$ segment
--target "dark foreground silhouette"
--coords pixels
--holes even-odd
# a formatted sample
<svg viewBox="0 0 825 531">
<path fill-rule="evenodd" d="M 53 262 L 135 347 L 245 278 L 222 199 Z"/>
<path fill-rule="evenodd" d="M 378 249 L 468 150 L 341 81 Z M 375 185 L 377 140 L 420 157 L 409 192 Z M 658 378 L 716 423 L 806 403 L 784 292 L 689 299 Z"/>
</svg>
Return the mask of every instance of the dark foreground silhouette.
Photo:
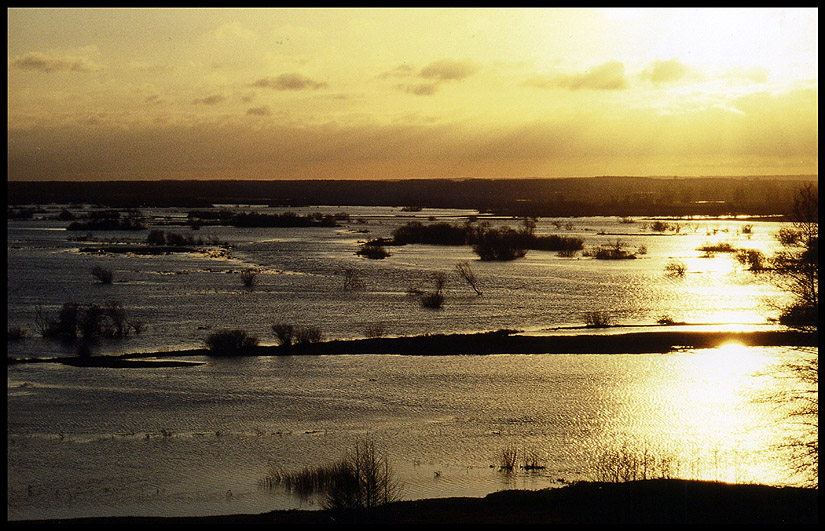
<svg viewBox="0 0 825 531">
<path fill-rule="evenodd" d="M 354 511 L 306 511 L 300 510 L 276 511 L 255 515 L 238 515 L 178 518 L 128 517 L 12 522 L 15 527 L 30 527 L 35 526 L 95 528 L 99 525 L 117 529 L 125 525 L 148 529 L 155 525 L 188 526 L 264 525 L 277 527 L 282 525 L 337 526 L 393 524 L 400 525 L 510 524 L 686 524 L 816 524 L 818 520 L 818 489 L 782 488 L 759 485 L 734 485 L 710 482 L 662 479 L 622 483 L 578 483 L 559 488 L 534 491 L 514 490 L 497 492 L 482 498 L 448 498 L 397 502 L 370 509 Z"/>
</svg>

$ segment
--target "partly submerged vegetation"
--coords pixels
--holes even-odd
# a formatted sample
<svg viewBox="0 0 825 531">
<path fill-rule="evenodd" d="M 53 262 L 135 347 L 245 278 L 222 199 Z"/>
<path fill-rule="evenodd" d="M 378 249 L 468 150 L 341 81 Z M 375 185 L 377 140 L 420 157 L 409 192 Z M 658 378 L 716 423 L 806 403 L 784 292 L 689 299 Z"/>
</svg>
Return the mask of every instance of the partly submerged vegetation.
<svg viewBox="0 0 825 531">
<path fill-rule="evenodd" d="M 459 246 L 466 245 L 471 246 L 480 259 L 486 261 L 507 261 L 524 257 L 529 250 L 556 251 L 576 251 L 583 248 L 583 240 L 579 238 L 554 235 L 535 235 L 535 221 L 524 217 L 522 228 L 517 230 L 509 227 L 492 227 L 489 222 L 474 223 L 470 222 L 460 225 L 445 223 L 424 224 L 417 221 L 410 222 L 394 230 L 391 238 L 380 238 L 367 243 L 374 246 L 420 244 Z"/>
<path fill-rule="evenodd" d="M 264 483 L 267 488 L 281 487 L 304 497 L 321 494 L 323 506 L 328 509 L 345 510 L 373 508 L 400 500 L 401 486 L 395 476 L 387 454 L 378 448 L 374 440 L 368 438 L 355 443 L 354 447 L 342 458 L 330 465 L 324 465 L 313 468 L 307 467 L 297 472 L 285 472 L 274 465 L 264 479 Z"/>
</svg>

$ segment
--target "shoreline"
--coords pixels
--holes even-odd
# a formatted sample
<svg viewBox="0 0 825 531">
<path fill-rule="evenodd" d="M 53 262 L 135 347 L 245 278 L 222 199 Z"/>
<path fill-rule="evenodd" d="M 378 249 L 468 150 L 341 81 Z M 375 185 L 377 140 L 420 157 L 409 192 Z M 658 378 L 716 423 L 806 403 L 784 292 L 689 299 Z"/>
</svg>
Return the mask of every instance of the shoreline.
<svg viewBox="0 0 825 531">
<path fill-rule="evenodd" d="M 88 517 L 63 519 L 7 521 L 15 527 L 37 527 L 45 525 L 94 526 L 123 524 L 141 526 L 160 524 L 223 525 L 263 525 L 280 524 L 328 526 L 360 524 L 372 525 L 377 524 L 540 524 L 657 523 L 686 524 L 713 523 L 768 524 L 818 524 L 818 488 L 782 487 L 748 484 L 730 484 L 707 481 L 668 479 L 654 479 L 619 483 L 578 482 L 559 488 L 536 490 L 505 490 L 492 493 L 482 498 L 462 497 L 440 498 L 395 502 L 369 509 L 343 511 L 329 510 L 281 510 L 258 514 L 244 514 L 192 517 Z"/>
<path fill-rule="evenodd" d="M 99 354 L 86 357 L 73 356 L 42 358 L 7 358 L 7 365 L 22 363 L 60 363 L 73 366 L 93 366 L 118 368 L 141 367 L 176 367 L 198 365 L 204 363 L 180 359 L 191 357 L 230 358 L 254 356 L 332 355 L 355 355 L 359 354 L 435 356 L 456 355 L 537 354 L 625 354 L 666 353 L 694 349 L 716 348 L 727 343 L 736 343 L 746 346 L 789 346 L 818 347 L 818 331 L 779 330 L 755 331 L 643 331 L 604 334 L 546 335 L 523 335 L 513 329 L 483 332 L 444 334 L 326 341 L 285 346 L 255 346 L 230 354 L 217 353 L 205 348 L 182 350 L 131 353 L 114 355 Z"/>
</svg>

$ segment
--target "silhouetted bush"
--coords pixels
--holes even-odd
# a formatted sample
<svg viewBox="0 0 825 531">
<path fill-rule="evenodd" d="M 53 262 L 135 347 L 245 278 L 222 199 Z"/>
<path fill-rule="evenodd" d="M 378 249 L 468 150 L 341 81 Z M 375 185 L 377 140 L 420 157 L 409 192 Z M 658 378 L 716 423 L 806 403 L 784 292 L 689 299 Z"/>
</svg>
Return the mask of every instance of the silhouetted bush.
<svg viewBox="0 0 825 531">
<path fill-rule="evenodd" d="M 384 336 L 385 332 L 385 325 L 381 322 L 369 324 L 365 327 L 364 334 L 366 338 L 379 338 Z"/>
<path fill-rule="evenodd" d="M 467 244 L 469 227 L 467 225 L 463 226 L 454 226 L 447 223 L 439 223 L 428 225 L 424 225 L 419 222 L 411 222 L 398 228 L 393 231 L 393 239 L 398 245 L 415 244 L 448 245 L 463 245 Z"/>
<path fill-rule="evenodd" d="M 612 318 L 608 311 L 593 311 L 589 312 L 586 312 L 584 317 L 586 326 L 593 328 L 602 328 L 611 326 L 612 322 Z"/>
<path fill-rule="evenodd" d="M 742 249 L 736 252 L 736 258 L 739 263 L 748 268 L 748 270 L 756 272 L 763 271 L 766 267 L 765 263 L 766 261 L 764 254 L 760 251 L 755 249 Z"/>
<path fill-rule="evenodd" d="M 242 283 L 245 287 L 253 287 L 256 281 L 257 272 L 252 269 L 248 269 L 241 272 L 240 276 Z"/>
<path fill-rule="evenodd" d="M 395 478 L 386 454 L 378 450 L 372 440 L 368 439 L 357 443 L 342 459 L 330 465 L 321 466 L 314 469 L 306 468 L 296 473 L 285 473 L 274 468 L 265 479 L 265 485 L 270 488 L 281 486 L 304 497 L 317 493 L 325 494 L 323 505 L 328 509 L 350 510 L 375 507 L 400 500 L 401 489 Z"/>
<path fill-rule="evenodd" d="M 586 256 L 591 256 L 597 259 L 606 260 L 629 259 L 635 259 L 636 255 L 624 248 L 624 243 L 618 240 L 611 246 L 599 246 L 583 254 Z"/>
<path fill-rule="evenodd" d="M 438 223 L 427 225 L 417 222 L 411 222 L 393 231 L 392 243 L 396 245 L 415 244 L 446 245 L 471 245 L 482 260 L 511 260 L 525 256 L 528 249 L 549 251 L 578 250 L 583 247 L 583 240 L 578 238 L 562 237 L 554 235 L 538 236 L 534 234 L 535 221 L 526 217 L 522 222 L 522 230 L 515 230 L 508 227 L 493 228 L 487 223 L 475 225 L 468 223 L 461 225 L 451 225 L 447 223 Z"/>
<path fill-rule="evenodd" d="M 676 260 L 672 260 L 667 263 L 665 267 L 665 271 L 668 276 L 675 277 L 683 277 L 686 273 L 687 267 L 685 263 L 681 261 Z"/>
<path fill-rule="evenodd" d="M 258 342 L 258 337 L 243 330 L 235 329 L 218 331 L 211 334 L 204 340 L 207 347 L 213 354 L 220 355 L 235 355 L 248 353 L 251 348 L 257 346 Z"/>
<path fill-rule="evenodd" d="M 736 249 L 728 242 L 721 242 L 713 244 L 709 243 L 705 243 L 696 250 L 702 251 L 709 254 L 710 253 L 718 252 L 729 253 L 736 252 Z"/>
<path fill-rule="evenodd" d="M 100 283 L 105 284 L 111 284 L 113 279 L 113 275 L 112 271 L 104 268 L 98 265 L 93 267 L 91 271 L 92 276 L 97 279 Z"/>
<path fill-rule="evenodd" d="M 28 331 L 18 326 L 13 326 L 8 328 L 7 333 L 7 341 L 18 341 L 23 339 L 28 338 Z"/>
<path fill-rule="evenodd" d="M 142 323 L 129 321 L 122 306 L 117 301 L 110 301 L 103 307 L 96 304 L 80 304 L 72 302 L 63 304 L 56 318 L 45 315 L 40 304 L 35 309 L 35 322 L 44 338 L 56 339 L 69 343 L 81 342 L 87 346 L 100 337 L 111 338 L 126 337 L 133 333 L 139 333 L 142 329 Z"/>
<path fill-rule="evenodd" d="M 527 254 L 527 250 L 523 245 L 523 241 L 518 232 L 511 229 L 506 228 L 501 230 L 491 229 L 483 231 L 472 246 L 474 251 L 482 261 L 508 261 L 523 257 Z"/>
<path fill-rule="evenodd" d="M 467 261 L 461 262 L 456 265 L 456 269 L 458 273 L 471 287 L 475 291 L 478 296 L 483 295 L 478 286 L 478 282 L 472 269 Z"/>
<path fill-rule="evenodd" d="M 271 328 L 277 339 L 281 345 L 288 346 L 293 343 L 295 332 L 295 328 L 293 325 L 285 323 L 274 323 Z"/>
<path fill-rule="evenodd" d="M 600 453 L 592 465 L 591 474 L 594 480 L 600 482 L 615 483 L 631 481 L 639 481 L 674 477 L 679 468 L 675 459 L 670 456 L 658 456 L 651 453 L 647 448 L 642 449 L 632 448 L 624 445 L 620 448 L 608 449 Z"/>
<path fill-rule="evenodd" d="M 161 246 L 166 244 L 166 238 L 165 231 L 157 229 L 152 229 L 147 236 L 146 241 L 149 245 L 161 245 Z"/>
<path fill-rule="evenodd" d="M 316 327 L 306 326 L 299 326 L 295 328 L 295 342 L 299 344 L 316 343 L 322 340 L 323 335 L 320 329 Z"/>
<path fill-rule="evenodd" d="M 353 267 L 344 267 L 342 270 L 342 274 L 344 279 L 343 288 L 346 291 L 352 291 L 362 289 L 364 288 L 364 283 L 358 270 Z"/>
<path fill-rule="evenodd" d="M 444 297 L 442 293 L 433 292 L 433 293 L 424 294 L 421 299 L 421 305 L 426 308 L 431 309 L 440 309 L 443 305 Z"/>
<path fill-rule="evenodd" d="M 391 255 L 383 246 L 368 242 L 362 246 L 360 250 L 356 252 L 357 255 L 362 256 L 369 259 L 382 259 L 387 257 Z"/>
<path fill-rule="evenodd" d="M 435 285 L 435 289 L 433 292 L 427 293 L 420 292 L 421 299 L 420 300 L 421 305 L 425 308 L 432 309 L 439 309 L 442 307 L 444 299 L 443 293 L 443 289 L 446 282 L 446 276 L 442 273 L 434 273 L 433 278 Z"/>
<path fill-rule="evenodd" d="M 271 327 L 280 345 L 287 346 L 298 344 L 298 345 L 318 342 L 322 340 L 323 334 L 319 328 L 310 326 L 300 326 L 284 323 L 275 323 Z"/>
</svg>

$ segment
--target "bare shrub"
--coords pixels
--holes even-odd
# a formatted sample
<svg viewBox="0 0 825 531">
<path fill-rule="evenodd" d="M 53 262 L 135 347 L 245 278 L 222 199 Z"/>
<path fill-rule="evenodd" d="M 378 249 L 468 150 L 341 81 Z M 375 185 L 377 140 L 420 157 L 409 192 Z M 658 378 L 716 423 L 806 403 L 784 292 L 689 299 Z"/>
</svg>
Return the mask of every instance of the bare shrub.
<svg viewBox="0 0 825 531">
<path fill-rule="evenodd" d="M 589 255 L 597 259 L 607 260 L 622 259 L 635 259 L 636 255 L 625 249 L 625 244 L 618 238 L 615 243 L 609 246 L 597 246 L 594 250 L 590 251 Z"/>
<path fill-rule="evenodd" d="M 435 291 L 429 293 L 423 294 L 420 301 L 422 306 L 429 309 L 439 309 L 442 307 L 444 299 L 443 293 L 443 289 L 446 282 L 446 276 L 442 273 L 434 273 L 433 278 L 435 285 Z"/>
<path fill-rule="evenodd" d="M 295 336 L 295 328 L 293 325 L 285 323 L 276 323 L 272 325 L 272 330 L 276 336 L 276 338 L 281 345 L 288 346 L 292 344 Z"/>
<path fill-rule="evenodd" d="M 611 326 L 613 321 L 612 316 L 606 311 L 593 311 L 589 312 L 586 312 L 584 316 L 586 326 L 592 328 L 603 328 Z"/>
<path fill-rule="evenodd" d="M 670 456 L 656 456 L 646 447 L 642 449 L 632 448 L 625 444 L 620 447 L 607 449 L 600 453 L 592 464 L 591 475 L 594 481 L 615 483 L 641 480 L 673 478 L 676 472 L 676 460 Z"/>
<path fill-rule="evenodd" d="M 498 461 L 499 469 L 505 471 L 511 471 L 517 468 L 519 453 L 518 448 L 514 445 L 510 444 L 501 450 L 498 455 Z"/>
<path fill-rule="evenodd" d="M 362 246 L 360 250 L 355 253 L 359 256 L 362 256 L 369 259 L 383 259 L 391 255 L 382 245 L 371 243 L 367 243 Z"/>
<path fill-rule="evenodd" d="M 302 344 L 315 343 L 321 341 L 323 334 L 319 328 L 311 326 L 298 326 L 286 323 L 276 323 L 272 325 L 272 330 L 275 334 L 280 345 L 284 346 L 288 346 L 296 344 Z"/>
<path fill-rule="evenodd" d="M 101 266 L 97 265 L 92 268 L 91 273 L 93 277 L 103 284 L 111 284 L 113 280 L 113 274 L 111 270 L 106 269 Z"/>
<path fill-rule="evenodd" d="M 674 318 L 669 315 L 665 314 L 657 319 L 657 324 L 662 325 L 668 326 L 682 324 L 686 324 L 683 322 L 677 322 Z"/>
<path fill-rule="evenodd" d="M 736 252 L 736 258 L 739 263 L 748 268 L 748 270 L 755 272 L 762 271 L 766 268 L 765 263 L 765 256 L 761 251 L 754 249 L 742 249 Z"/>
<path fill-rule="evenodd" d="M 218 331 L 211 334 L 204 340 L 207 347 L 213 354 L 220 355 L 234 355 L 247 353 L 253 347 L 257 346 L 258 342 L 258 337 L 243 330 L 235 329 Z"/>
<path fill-rule="evenodd" d="M 253 269 L 246 269 L 240 273 L 240 278 L 244 287 L 253 287 L 256 282 L 257 272 Z"/>
<path fill-rule="evenodd" d="M 482 295 L 482 293 L 478 287 L 478 283 L 474 273 L 471 268 L 468 262 L 464 261 L 457 264 L 456 269 L 459 274 L 471 287 L 475 291 L 478 296 Z"/>
<path fill-rule="evenodd" d="M 665 272 L 667 276 L 674 277 L 682 277 L 686 274 L 687 268 L 686 264 L 684 262 L 677 260 L 671 260 L 666 264 L 665 268 Z"/>
<path fill-rule="evenodd" d="M 295 342 L 299 344 L 316 343 L 322 340 L 323 335 L 320 329 L 321 328 L 309 326 L 300 326 L 295 328 Z"/>
<path fill-rule="evenodd" d="M 35 322 L 44 338 L 57 339 L 67 342 L 74 342 L 79 339 L 89 342 L 101 337 L 126 337 L 133 332 L 138 333 L 143 326 L 138 323 L 133 323 L 127 319 L 125 309 L 118 303 L 112 300 L 104 307 L 94 304 L 64 303 L 56 317 L 47 316 L 39 304 L 35 309 Z"/>
<path fill-rule="evenodd" d="M 385 336 L 385 326 L 383 322 L 368 324 L 365 328 L 364 334 L 366 338 L 379 338 Z"/>
<path fill-rule="evenodd" d="M 421 303 L 422 307 L 430 309 L 439 309 L 443 306 L 444 296 L 440 293 L 435 292 L 433 293 L 424 294 L 421 298 Z"/>
<path fill-rule="evenodd" d="M 528 471 L 535 470 L 542 470 L 546 468 L 545 461 L 542 453 L 534 449 L 527 449 L 521 453 L 521 468 Z"/>
<path fill-rule="evenodd" d="M 7 335 L 7 341 L 18 341 L 25 338 L 29 337 L 28 331 L 18 326 L 12 326 L 8 328 Z"/>
<path fill-rule="evenodd" d="M 343 281 L 343 289 L 346 291 L 358 290 L 364 288 L 364 283 L 358 270 L 353 267 L 345 267 L 342 269 Z"/>
<path fill-rule="evenodd" d="M 366 439 L 359 442 L 340 460 L 330 465 L 322 466 L 312 469 L 307 467 L 296 473 L 286 473 L 273 468 L 265 479 L 265 485 L 269 488 L 280 486 L 305 497 L 317 493 L 326 495 L 323 504 L 326 509 L 352 509 L 371 508 L 401 500 L 401 487 L 395 478 L 386 453 L 379 451 L 372 440 Z"/>
</svg>

